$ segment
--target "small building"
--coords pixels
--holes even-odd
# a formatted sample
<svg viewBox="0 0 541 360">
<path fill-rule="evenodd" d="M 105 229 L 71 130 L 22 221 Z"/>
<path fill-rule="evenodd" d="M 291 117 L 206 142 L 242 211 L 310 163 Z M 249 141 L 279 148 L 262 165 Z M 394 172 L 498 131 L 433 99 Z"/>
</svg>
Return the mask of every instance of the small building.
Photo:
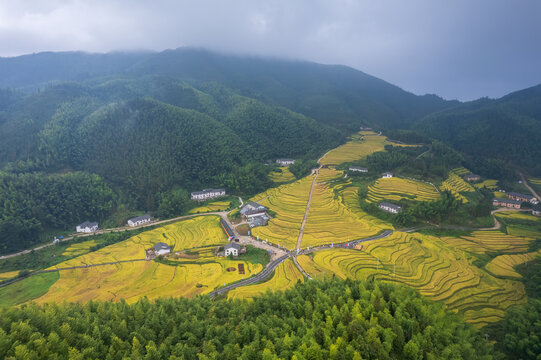
<svg viewBox="0 0 541 360">
<path fill-rule="evenodd" d="M 287 166 L 291 165 L 295 163 L 295 161 L 294 159 L 286 158 L 279 158 L 281 159 L 277 159 L 276 162 L 277 163 L 282 166 Z"/>
<path fill-rule="evenodd" d="M 537 216 L 541 216 L 541 205 L 534 205 L 532 208 L 532 215 Z"/>
<path fill-rule="evenodd" d="M 99 227 L 97 222 L 92 222 L 86 221 L 81 224 L 77 226 L 76 227 L 76 232 L 79 233 L 91 233 L 97 231 Z"/>
<path fill-rule="evenodd" d="M 144 215 L 129 219 L 127 222 L 128 226 L 133 227 L 138 226 L 151 221 L 151 216 L 148 214 L 146 214 Z"/>
<path fill-rule="evenodd" d="M 537 204 L 538 203 L 538 199 L 534 196 L 520 193 L 512 192 L 508 192 L 506 195 L 508 199 L 516 200 L 522 202 L 529 202 L 533 204 Z"/>
<path fill-rule="evenodd" d="M 356 172 L 367 173 L 368 171 L 368 169 L 363 167 L 355 166 L 351 166 L 350 168 L 349 166 L 349 171 Z"/>
<path fill-rule="evenodd" d="M 269 218 L 266 214 L 264 214 L 262 215 L 253 217 L 247 221 L 249 221 L 249 226 L 252 228 L 256 227 L 263 226 L 267 225 Z"/>
<path fill-rule="evenodd" d="M 493 200 L 493 205 L 496 206 L 500 206 L 504 207 L 520 209 L 521 207 L 521 203 L 523 202 L 519 201 L 510 199 L 506 199 L 502 198 L 501 199 L 495 198 Z"/>
<path fill-rule="evenodd" d="M 395 214 L 399 213 L 402 209 L 401 206 L 396 205 L 391 203 L 385 202 L 383 202 L 378 205 L 378 207 L 382 210 L 391 213 Z"/>
<path fill-rule="evenodd" d="M 228 237 L 229 240 L 233 239 L 235 236 L 235 234 L 227 222 L 223 219 L 221 219 L 220 222 L 220 224 L 222 228 Z"/>
<path fill-rule="evenodd" d="M 475 181 L 479 181 L 481 179 L 480 175 L 474 174 L 468 174 L 463 177 L 464 179 L 465 180 L 470 182 Z"/>
<path fill-rule="evenodd" d="M 267 210 L 268 209 L 266 207 L 260 204 L 253 201 L 251 201 L 245 205 L 240 211 L 240 214 L 244 217 L 248 219 L 252 217 L 264 215 Z"/>
<path fill-rule="evenodd" d="M 171 251 L 170 246 L 162 242 L 160 242 L 156 244 L 155 243 L 154 248 L 155 253 L 157 256 L 161 255 L 165 255 L 170 253 Z"/>
<path fill-rule="evenodd" d="M 395 175 L 391 172 L 385 172 L 382 174 L 382 178 L 391 178 Z"/>
<path fill-rule="evenodd" d="M 191 200 L 200 201 L 202 201 L 226 195 L 226 193 L 225 189 L 205 189 L 201 191 L 196 191 L 191 193 Z"/>
<path fill-rule="evenodd" d="M 224 255 L 227 256 L 233 255 L 234 256 L 238 256 L 241 247 L 239 244 L 235 243 L 230 243 L 224 246 Z"/>
</svg>

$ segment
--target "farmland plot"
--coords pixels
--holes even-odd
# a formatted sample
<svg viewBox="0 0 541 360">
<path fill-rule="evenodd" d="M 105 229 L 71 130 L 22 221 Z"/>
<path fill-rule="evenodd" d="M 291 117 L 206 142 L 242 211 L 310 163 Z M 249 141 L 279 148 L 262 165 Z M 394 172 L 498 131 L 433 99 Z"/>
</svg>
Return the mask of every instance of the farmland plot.
<svg viewBox="0 0 541 360">
<path fill-rule="evenodd" d="M 387 144 L 386 137 L 382 136 L 378 136 L 374 133 L 370 132 L 362 132 L 365 134 L 362 138 L 358 135 L 352 137 L 352 139 L 345 144 L 328 152 L 320 161 L 320 164 L 325 165 L 337 165 L 346 162 L 356 161 L 362 159 L 375 152 L 384 151 L 384 145 Z"/>
<path fill-rule="evenodd" d="M 470 234 L 459 237 L 442 237 L 442 240 L 455 247 L 456 248 L 476 253 L 497 252 L 518 253 L 528 251 L 530 244 L 536 239 L 532 238 L 508 235 L 496 230 L 491 230 L 489 231 L 474 231 Z"/>
<path fill-rule="evenodd" d="M 468 202 L 467 198 L 460 193 L 465 192 L 475 192 L 475 188 L 473 187 L 456 174 L 454 172 L 450 172 L 448 178 L 442 183 L 441 190 L 447 190 L 451 192 L 456 199 L 461 200 L 465 203 Z"/>
<path fill-rule="evenodd" d="M 291 173 L 288 167 L 280 167 L 281 172 L 272 172 L 269 174 L 269 178 L 273 181 L 277 183 L 282 183 L 289 182 L 295 180 L 295 176 Z"/>
<path fill-rule="evenodd" d="M 526 263 L 535 259 L 536 257 L 541 255 L 541 250 L 537 251 L 523 254 L 512 254 L 514 255 L 507 254 L 498 256 L 489 262 L 486 266 L 485 269 L 494 275 L 498 276 L 519 278 L 523 277 L 515 270 L 515 267 Z"/>
<path fill-rule="evenodd" d="M 367 199 L 368 202 L 379 202 L 385 200 L 391 200 L 398 201 L 402 199 L 407 199 L 419 201 L 430 201 L 439 199 L 440 195 L 432 185 L 422 182 L 412 180 L 393 177 L 393 178 L 379 178 L 374 185 L 369 186 L 368 190 Z"/>
<path fill-rule="evenodd" d="M 227 210 L 230 206 L 231 202 L 229 201 L 214 201 L 198 207 L 192 209 L 187 213 L 192 214 L 211 212 L 223 211 Z"/>
</svg>

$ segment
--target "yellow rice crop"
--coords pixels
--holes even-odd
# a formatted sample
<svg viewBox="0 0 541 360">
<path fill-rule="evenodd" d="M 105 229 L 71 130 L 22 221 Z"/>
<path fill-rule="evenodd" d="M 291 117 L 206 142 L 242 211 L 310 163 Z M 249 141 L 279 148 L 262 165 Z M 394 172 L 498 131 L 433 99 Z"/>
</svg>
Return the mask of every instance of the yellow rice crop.
<svg viewBox="0 0 541 360">
<path fill-rule="evenodd" d="M 513 220 L 513 219 L 520 220 L 525 220 L 535 222 L 535 221 L 539 221 L 539 217 L 534 216 L 530 212 L 520 211 L 509 210 L 507 211 L 496 212 L 495 215 L 498 218 Z M 504 194 L 505 197 L 505 193 L 501 193 L 499 194 Z"/>
<path fill-rule="evenodd" d="M 399 283 L 414 288 L 427 297 L 444 302 L 449 309 L 460 312 L 466 320 L 478 326 L 501 320 L 507 307 L 525 301 L 524 287 L 521 282 L 496 278 L 473 265 L 464 252 L 451 247 L 436 237 L 418 234 L 395 233 L 390 237 L 365 243 L 362 250 L 333 249 L 316 252 L 313 256 L 313 261 L 307 256 L 301 258 L 303 266 L 309 273 L 315 269 L 318 276 L 327 276 L 332 273 L 341 278 L 366 279 L 374 278 L 380 280 Z"/>
<path fill-rule="evenodd" d="M 15 277 L 18 276 L 19 272 L 19 270 L 15 271 L 13 271 L 0 273 L 0 281 L 10 279 Z"/>
<path fill-rule="evenodd" d="M 394 178 L 381 178 L 377 180 L 375 184 L 369 187 L 369 191 L 367 195 L 367 202 L 379 202 L 383 200 L 393 200 L 398 201 L 402 199 L 408 199 L 420 201 L 428 201 L 437 200 L 440 196 L 433 186 L 429 184 L 412 180 L 393 177 Z"/>
<path fill-rule="evenodd" d="M 160 297 L 179 296 L 190 297 L 199 294 L 206 294 L 218 287 L 250 276 L 262 270 L 262 265 L 249 263 L 239 260 L 231 260 L 224 258 L 216 258 L 214 262 L 194 263 L 187 263 L 177 266 L 172 266 L 150 261 L 133 262 L 71 270 L 61 271 L 59 280 L 52 286 L 46 294 L 34 301 L 39 303 L 68 301 L 75 302 L 84 302 L 91 300 L 118 301 L 122 299 L 129 303 L 133 303 L 143 296 L 153 299 Z M 240 263 L 244 264 L 246 275 L 241 275 L 236 271 L 231 272 L 225 271 L 229 267 L 236 267 Z"/>
<path fill-rule="evenodd" d="M 299 281 L 303 282 L 304 278 L 291 259 L 288 259 L 279 265 L 275 270 L 273 277 L 265 282 L 247 286 L 237 288 L 229 292 L 228 297 L 233 299 L 238 298 L 251 298 L 267 291 L 284 290 L 294 286 Z"/>
<path fill-rule="evenodd" d="M 378 136 L 374 133 L 370 132 L 362 132 L 365 134 L 362 141 L 359 136 L 352 137 L 352 139 L 345 144 L 328 152 L 320 161 L 320 164 L 325 165 L 337 165 L 346 162 L 356 161 L 362 159 L 371 154 L 378 151 L 384 151 L 384 146 L 386 143 L 386 137 L 382 136 Z"/>
<path fill-rule="evenodd" d="M 517 266 L 533 260 L 538 256 L 541 255 L 541 250 L 524 254 L 515 254 L 511 255 L 507 254 L 498 256 L 490 261 L 485 268 L 491 273 L 497 276 L 502 276 L 519 278 L 523 277 L 514 269 Z"/>
<path fill-rule="evenodd" d="M 480 189 L 484 187 L 488 188 L 489 189 L 497 189 L 498 187 L 498 180 L 488 179 L 482 182 L 474 184 L 474 186 Z"/>
<path fill-rule="evenodd" d="M 472 173 L 467 169 L 463 167 L 459 167 L 452 170 L 451 171 L 460 176 L 463 176 L 467 174 L 468 174 Z"/>
<path fill-rule="evenodd" d="M 284 246 L 290 249 L 295 248 L 299 232 L 306 208 L 313 177 L 309 176 L 292 183 L 283 185 L 269 190 L 250 199 L 256 201 L 268 208 L 277 214 L 269 222 L 267 226 L 257 227 L 252 230 L 252 236 L 259 236 L 261 240 L 267 240 L 270 242 Z"/>
<path fill-rule="evenodd" d="M 317 180 L 320 183 L 334 180 L 343 176 L 344 174 L 345 173 L 341 170 L 337 170 L 334 168 L 331 167 L 327 168 L 322 168 L 319 170 L 319 174 Z"/>
<path fill-rule="evenodd" d="M 80 243 L 74 244 L 69 246 L 61 255 L 66 256 L 78 256 L 89 252 L 91 247 L 95 246 L 97 241 L 93 240 L 88 240 L 90 241 L 85 241 Z"/>
<path fill-rule="evenodd" d="M 535 238 L 521 237 L 508 235 L 496 230 L 491 230 L 487 231 L 474 231 L 469 235 L 462 236 L 457 238 L 453 237 L 443 237 L 442 240 L 457 248 L 476 253 L 495 252 L 503 252 L 514 253 L 527 251 L 531 242 L 535 241 Z"/>
<path fill-rule="evenodd" d="M 371 221 L 366 217 L 362 219 L 355 214 L 342 202 L 340 197 L 335 195 L 333 191 L 328 184 L 317 184 L 314 189 L 310 208 L 301 245 L 302 248 L 332 243 L 337 243 L 375 235 L 385 229 L 393 228 L 385 224 L 380 221 Z"/>
<path fill-rule="evenodd" d="M 461 200 L 465 203 L 469 201 L 460 193 L 463 192 L 474 192 L 476 189 L 466 182 L 460 177 L 451 171 L 448 178 L 442 183 L 441 190 L 449 190 L 457 199 Z"/>
<path fill-rule="evenodd" d="M 535 178 L 528 178 L 528 182 L 529 182 L 535 185 L 541 185 L 541 179 Z"/>
<path fill-rule="evenodd" d="M 64 262 L 55 266 L 55 268 L 59 268 L 89 264 L 94 264 L 105 263 L 123 260 L 141 259 L 145 259 L 145 250 L 152 247 L 159 242 L 163 242 L 168 244 L 173 247 L 173 251 L 177 251 L 197 247 L 222 244 L 227 243 L 227 237 L 219 225 L 220 217 L 209 215 L 191 218 L 141 233 L 126 240 Z"/>
<path fill-rule="evenodd" d="M 288 167 L 280 167 L 280 168 L 282 172 L 273 172 L 269 174 L 269 178 L 273 181 L 277 183 L 281 183 L 293 181 L 295 177 L 290 171 Z"/>
<path fill-rule="evenodd" d="M 194 208 L 189 211 L 189 214 L 193 214 L 209 212 L 223 211 L 228 209 L 230 206 L 230 201 L 214 201 L 216 202 L 211 202 L 199 207 Z"/>
</svg>

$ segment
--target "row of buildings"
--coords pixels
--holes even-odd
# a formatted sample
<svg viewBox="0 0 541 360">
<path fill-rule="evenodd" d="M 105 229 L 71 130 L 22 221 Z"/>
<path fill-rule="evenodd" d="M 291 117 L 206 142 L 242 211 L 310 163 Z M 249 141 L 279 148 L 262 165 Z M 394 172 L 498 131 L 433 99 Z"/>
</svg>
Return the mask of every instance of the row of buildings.
<svg viewBox="0 0 541 360">
<path fill-rule="evenodd" d="M 536 216 L 541 216 L 541 206 L 539 205 L 539 201 L 536 197 L 531 195 L 513 192 L 506 193 L 506 198 L 494 198 L 492 202 L 494 206 L 498 206 L 505 207 L 513 209 L 521 209 L 524 202 L 532 204 L 532 214 Z"/>
<path fill-rule="evenodd" d="M 191 192 L 191 200 L 198 201 L 203 201 L 226 195 L 226 193 L 225 189 L 205 189 L 201 191 L 199 191 Z"/>
<path fill-rule="evenodd" d="M 98 222 L 86 221 L 76 226 L 76 233 L 93 233 L 99 230 L 99 226 Z M 142 225 L 151 221 L 151 217 L 148 213 L 144 215 L 132 218 L 127 221 L 127 226 L 134 227 Z"/>
</svg>

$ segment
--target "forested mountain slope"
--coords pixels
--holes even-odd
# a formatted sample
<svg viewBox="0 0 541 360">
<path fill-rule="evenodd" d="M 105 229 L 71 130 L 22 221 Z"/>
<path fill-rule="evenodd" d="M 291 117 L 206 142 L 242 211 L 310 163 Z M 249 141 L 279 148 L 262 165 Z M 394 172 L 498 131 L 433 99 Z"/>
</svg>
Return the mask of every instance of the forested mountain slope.
<svg viewBox="0 0 541 360">
<path fill-rule="evenodd" d="M 420 120 L 414 127 L 429 136 L 440 139 L 449 143 L 459 150 L 476 157 L 502 159 L 520 167 L 533 174 L 541 175 L 541 85 L 513 93 L 496 100 L 483 99 L 463 104 L 453 108 L 429 115 Z"/>
</svg>

